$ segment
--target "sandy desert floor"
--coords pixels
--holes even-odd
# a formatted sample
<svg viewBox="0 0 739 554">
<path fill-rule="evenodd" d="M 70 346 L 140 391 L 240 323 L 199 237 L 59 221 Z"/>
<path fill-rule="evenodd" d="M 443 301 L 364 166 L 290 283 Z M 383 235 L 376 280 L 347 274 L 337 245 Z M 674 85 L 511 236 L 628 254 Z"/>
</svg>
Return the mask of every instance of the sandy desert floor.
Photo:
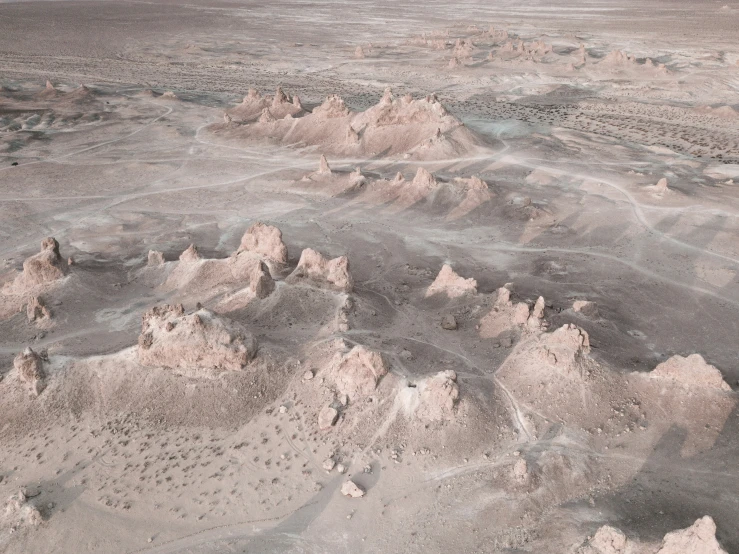
<svg viewBox="0 0 739 554">
<path fill-rule="evenodd" d="M 739 55 L 737 2 L 483 2 L 233 2 L 166 2 L 0 2 L 0 553 L 293 553 L 406 552 L 657 554 L 739 552 L 739 396 Z"/>
</svg>

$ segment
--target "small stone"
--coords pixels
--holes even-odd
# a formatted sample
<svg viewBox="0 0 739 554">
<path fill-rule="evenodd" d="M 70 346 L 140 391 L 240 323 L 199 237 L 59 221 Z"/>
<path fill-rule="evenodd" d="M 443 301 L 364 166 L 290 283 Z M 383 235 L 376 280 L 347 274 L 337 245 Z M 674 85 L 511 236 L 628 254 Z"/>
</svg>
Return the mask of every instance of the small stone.
<svg viewBox="0 0 739 554">
<path fill-rule="evenodd" d="M 442 317 L 441 323 L 441 327 L 446 330 L 457 330 L 457 322 L 455 317 L 451 314 L 447 314 Z"/>
<path fill-rule="evenodd" d="M 287 413 L 288 409 L 287 406 L 283 405 L 282 404 L 279 408 L 279 413 L 283 414 Z"/>
<path fill-rule="evenodd" d="M 339 463 L 336 467 L 338 473 L 343 474 L 345 473 L 347 469 L 345 465 L 341 463 Z"/>
<path fill-rule="evenodd" d="M 304 381 L 312 380 L 314 378 L 314 374 L 312 370 L 307 370 L 303 375 L 303 377 L 302 377 Z"/>
<path fill-rule="evenodd" d="M 325 471 L 330 472 L 335 467 L 336 463 L 334 459 L 332 458 L 328 458 L 323 462 L 322 466 Z"/>
<path fill-rule="evenodd" d="M 364 496 L 365 491 L 357 485 L 351 480 L 347 480 L 341 487 L 341 493 L 345 496 L 352 498 L 359 498 Z"/>
</svg>

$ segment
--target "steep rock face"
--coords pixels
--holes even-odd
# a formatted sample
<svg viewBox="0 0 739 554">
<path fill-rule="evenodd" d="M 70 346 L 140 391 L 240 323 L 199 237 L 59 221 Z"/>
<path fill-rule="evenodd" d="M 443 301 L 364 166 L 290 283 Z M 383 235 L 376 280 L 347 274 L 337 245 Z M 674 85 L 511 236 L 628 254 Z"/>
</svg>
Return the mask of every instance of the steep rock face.
<svg viewBox="0 0 739 554">
<path fill-rule="evenodd" d="M 142 319 L 142 331 L 139 337 L 137 354 L 140 363 L 146 366 L 165 367 L 181 371 L 207 375 L 221 370 L 242 370 L 255 355 L 257 350 L 257 342 L 251 333 L 238 323 L 218 316 L 204 308 L 186 316 L 181 305 L 175 306 L 166 305 L 148 310 Z"/>
<path fill-rule="evenodd" d="M 243 236 L 237 252 L 250 252 L 263 257 L 270 261 L 281 264 L 286 263 L 288 254 L 287 248 L 282 239 L 282 233 L 278 227 L 258 222 L 249 227 Z"/>
<path fill-rule="evenodd" d="M 382 377 L 387 374 L 388 370 L 380 353 L 372 351 L 358 344 L 346 353 L 337 353 L 332 361 L 328 372 L 336 387 L 341 394 L 346 394 L 352 400 L 371 395 Z"/>
<path fill-rule="evenodd" d="M 353 288 L 353 280 L 349 268 L 349 262 L 347 257 L 343 256 L 332 259 L 328 259 L 313 249 L 308 248 L 302 251 L 300 259 L 296 268 L 286 281 L 292 283 L 307 280 L 320 286 L 325 286 L 341 292 L 351 292 Z"/>
<path fill-rule="evenodd" d="M 676 355 L 656 366 L 649 376 L 654 379 L 661 379 L 688 387 L 704 387 L 724 391 L 731 391 L 730 387 L 724 380 L 720 371 L 715 367 L 707 363 L 700 354 L 693 354 L 686 357 Z"/>
<path fill-rule="evenodd" d="M 466 279 L 458 275 L 448 264 L 444 264 L 438 275 L 434 281 L 428 288 L 425 295 L 427 297 L 442 293 L 447 295 L 450 298 L 456 298 L 468 294 L 475 294 L 477 291 L 477 283 L 475 279 L 470 278 Z"/>
</svg>

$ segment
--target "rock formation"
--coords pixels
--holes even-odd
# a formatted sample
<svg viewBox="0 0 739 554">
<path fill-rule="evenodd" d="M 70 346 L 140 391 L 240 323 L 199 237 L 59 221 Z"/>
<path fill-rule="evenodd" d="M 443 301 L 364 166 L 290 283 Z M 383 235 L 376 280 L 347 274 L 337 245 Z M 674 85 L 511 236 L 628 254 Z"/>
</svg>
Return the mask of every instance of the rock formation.
<svg viewBox="0 0 739 554">
<path fill-rule="evenodd" d="M 618 529 L 606 525 L 599 528 L 593 537 L 589 539 L 586 545 L 577 550 L 577 554 L 626 554 L 628 541 L 626 536 Z"/>
<path fill-rule="evenodd" d="M 477 290 L 477 283 L 475 279 L 471 278 L 466 279 L 458 275 L 448 264 L 444 264 L 442 268 L 434 281 L 428 288 L 425 294 L 426 298 L 436 294 L 444 293 L 450 298 L 455 298 L 469 294 L 476 294 Z"/>
<path fill-rule="evenodd" d="M 153 250 L 150 250 L 147 257 L 147 265 L 154 267 L 163 265 L 165 262 L 164 256 L 162 252 Z"/>
<path fill-rule="evenodd" d="M 52 283 L 61 279 L 68 273 L 68 266 L 66 262 L 60 254 L 58 243 L 52 236 L 43 240 L 41 244 L 41 251 L 25 260 L 23 264 L 23 272 L 17 276 L 13 284 L 13 292 L 20 293 L 33 290 L 38 287 Z"/>
<path fill-rule="evenodd" d="M 589 317 L 596 317 L 598 314 L 597 304 L 595 302 L 583 300 L 578 300 L 573 303 L 573 311 L 580 313 L 584 316 Z"/>
<path fill-rule="evenodd" d="M 713 519 L 709 516 L 705 516 L 697 520 L 694 524 L 687 528 L 670 532 L 665 535 L 661 546 L 656 554 L 728 554 L 720 545 L 715 537 L 716 527 Z"/>
<path fill-rule="evenodd" d="M 208 310 L 202 309 L 186 316 L 182 306 L 165 305 L 160 307 L 155 307 L 145 313 L 142 319 L 142 330 L 139 337 L 137 353 L 139 362 L 143 365 L 154 367 L 164 367 L 200 375 L 223 370 L 242 370 L 255 355 L 257 350 L 257 342 L 250 332 L 236 322 L 217 316 Z"/>
<path fill-rule="evenodd" d="M 30 322 L 36 322 L 38 323 L 50 319 L 52 315 L 40 296 L 31 296 L 28 301 L 26 308 L 27 320 Z"/>
<path fill-rule="evenodd" d="M 43 518 L 37 507 L 30 503 L 27 493 L 23 490 L 20 490 L 11 496 L 6 500 L 3 512 L 0 515 L 0 520 L 3 524 L 2 527 L 8 528 L 11 533 L 22 527 L 27 526 L 36 527 L 43 522 Z"/>
<path fill-rule="evenodd" d="M 543 321 L 537 317 L 532 319 L 531 315 L 529 305 L 524 302 L 519 302 L 515 304 L 510 300 L 510 290 L 506 287 L 502 287 L 497 290 L 496 299 L 492 309 L 480 322 L 480 336 L 484 338 L 492 338 L 497 337 L 505 332 L 515 328 L 523 326 L 531 320 L 532 326 L 537 328 L 542 326 Z M 538 323 L 538 325 L 533 325 L 533 323 Z"/>
<path fill-rule="evenodd" d="M 43 367 L 43 361 L 40 356 L 28 346 L 25 350 L 17 355 L 14 360 L 14 368 L 21 382 L 26 383 L 34 395 L 37 396 L 45 389 L 45 373 Z"/>
<path fill-rule="evenodd" d="M 371 395 L 375 390 L 382 377 L 387 374 L 388 370 L 381 354 L 368 349 L 361 345 L 356 345 L 347 353 L 337 353 L 332 360 L 327 372 L 340 394 L 346 394 L 350 400 L 354 400 Z"/>
<path fill-rule="evenodd" d="M 714 366 L 707 363 L 701 355 L 696 353 L 685 357 L 678 355 L 672 357 L 656 366 L 654 370 L 648 374 L 650 378 L 670 381 L 688 388 L 702 387 L 725 391 L 731 391 L 731 387 L 725 382 L 720 371 Z"/>
<path fill-rule="evenodd" d="M 326 174 L 330 175 L 332 172 L 325 155 L 321 155 L 321 156 L 319 164 L 319 168 L 317 172 L 320 175 L 326 175 Z"/>
<path fill-rule="evenodd" d="M 193 262 L 201 260 L 201 258 L 196 246 L 192 244 L 179 256 L 179 260 L 183 262 Z"/>
<path fill-rule="evenodd" d="M 290 283 L 297 283 L 305 279 L 320 286 L 325 286 L 341 292 L 351 292 L 353 288 L 353 281 L 349 269 L 349 262 L 346 256 L 342 256 L 329 260 L 315 250 L 308 248 L 302 251 L 300 259 L 296 268 L 286 281 Z"/>
<path fill-rule="evenodd" d="M 459 397 L 459 388 L 456 382 L 457 376 L 453 369 L 440 372 L 418 383 L 419 397 L 420 402 L 415 412 L 416 416 L 423 421 L 438 421 L 447 420 L 453 417 L 454 409 Z"/>
<path fill-rule="evenodd" d="M 589 337 L 586 331 L 572 324 L 566 324 L 554 331 L 543 336 L 538 348 L 540 355 L 544 361 L 566 374 L 580 373 L 580 363 L 583 357 L 589 354 L 590 350 Z"/>
<path fill-rule="evenodd" d="M 250 226 L 243 236 L 237 252 L 251 252 L 278 264 L 286 264 L 288 257 L 287 248 L 282 239 L 282 233 L 279 228 L 259 222 Z"/>
</svg>

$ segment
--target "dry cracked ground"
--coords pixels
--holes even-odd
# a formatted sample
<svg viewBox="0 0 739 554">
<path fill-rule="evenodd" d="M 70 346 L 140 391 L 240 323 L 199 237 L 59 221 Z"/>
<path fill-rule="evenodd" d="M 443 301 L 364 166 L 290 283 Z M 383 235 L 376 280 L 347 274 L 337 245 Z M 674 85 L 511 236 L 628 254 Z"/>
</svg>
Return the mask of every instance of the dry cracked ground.
<svg viewBox="0 0 739 554">
<path fill-rule="evenodd" d="M 194 1 L 190 2 L 23 2 L 0 5 L 0 553 L 297 553 L 402 552 L 630 554 L 739 553 L 739 423 L 738 400 L 739 264 L 739 4 L 735 1 L 481 2 Z"/>
</svg>

